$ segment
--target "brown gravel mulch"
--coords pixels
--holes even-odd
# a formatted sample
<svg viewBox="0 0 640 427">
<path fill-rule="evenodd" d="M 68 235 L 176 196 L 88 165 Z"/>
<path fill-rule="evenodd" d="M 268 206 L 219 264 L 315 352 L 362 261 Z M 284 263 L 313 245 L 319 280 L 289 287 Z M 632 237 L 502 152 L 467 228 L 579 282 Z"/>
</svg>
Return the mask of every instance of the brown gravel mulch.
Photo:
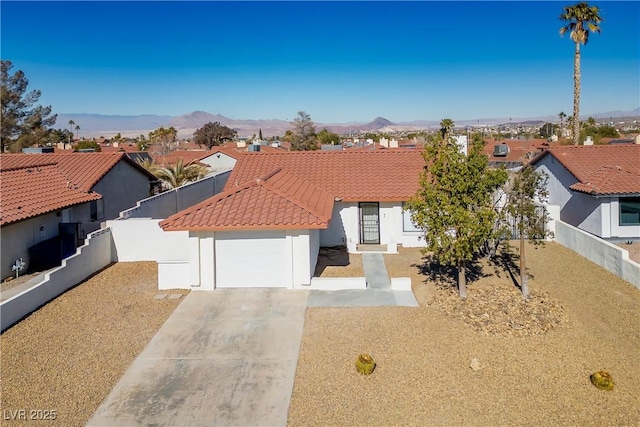
<svg viewBox="0 0 640 427">
<path fill-rule="evenodd" d="M 42 425 L 81 426 L 85 424 L 131 364 L 182 299 L 153 299 L 157 294 L 157 264 L 153 262 L 116 263 L 50 302 L 0 335 L 1 396 L 3 415 L 2 425 Z M 26 421 L 11 420 L 11 412 L 26 410 Z M 32 417 L 51 416 L 55 412 L 55 421 L 42 421 Z M 161 291 L 170 294 L 187 294 L 184 290 Z"/>
<path fill-rule="evenodd" d="M 400 255 L 384 255 L 390 277 L 411 277 L 414 291 L 420 303 L 418 308 L 390 307 L 360 308 L 308 308 L 288 420 L 289 426 L 310 426 L 471 425 L 475 426 L 550 425 L 640 425 L 640 291 L 607 271 L 557 244 L 549 243 L 540 248 L 527 245 L 529 285 L 533 295 L 543 295 L 561 308 L 561 322 L 543 333 L 530 334 L 484 333 L 465 321 L 464 316 L 453 316 L 437 305 L 439 285 L 420 271 L 424 262 L 418 249 L 401 249 Z M 483 274 L 469 284 L 469 296 L 464 305 L 484 304 L 496 294 L 479 289 L 514 285 L 507 272 L 485 266 Z M 599 370 L 608 370 L 616 384 L 612 391 L 597 390 L 589 381 L 589 376 Z M 372 375 L 363 377 L 356 372 L 355 361 L 360 353 L 370 353 L 378 364 Z M 495 325 L 509 318 L 499 318 L 494 312 L 490 316 Z"/>
</svg>

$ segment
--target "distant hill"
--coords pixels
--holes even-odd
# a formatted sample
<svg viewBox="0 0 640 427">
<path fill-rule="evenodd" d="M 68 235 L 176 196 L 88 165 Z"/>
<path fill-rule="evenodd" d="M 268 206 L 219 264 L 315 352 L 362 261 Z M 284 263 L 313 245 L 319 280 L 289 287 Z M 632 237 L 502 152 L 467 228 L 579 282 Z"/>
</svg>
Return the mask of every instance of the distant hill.
<svg viewBox="0 0 640 427">
<path fill-rule="evenodd" d="M 69 122 L 71 119 L 75 123 L 74 130 L 76 125 L 80 127 L 80 136 L 87 136 L 96 137 L 103 136 L 108 137 L 120 133 L 127 136 L 137 136 L 142 133 L 146 135 L 150 131 L 162 126 L 167 126 L 172 118 L 171 116 L 151 115 L 140 115 L 136 116 L 118 115 L 107 115 L 83 113 L 63 113 L 57 115 L 57 119 L 54 128 L 65 129 L 70 129 Z"/>
<path fill-rule="evenodd" d="M 178 130 L 179 138 L 191 137 L 196 130 L 209 122 L 219 122 L 223 125 L 236 130 L 241 137 L 249 137 L 262 131 L 263 136 L 268 137 L 276 135 L 282 135 L 291 128 L 291 123 L 285 120 L 271 119 L 232 119 L 220 114 L 213 114 L 203 111 L 196 111 L 174 117 L 159 115 L 140 115 L 136 116 L 91 114 L 85 113 L 59 114 L 54 128 L 69 129 L 68 120 L 73 120 L 80 128 L 80 137 L 110 137 L 120 132 L 124 136 L 135 137 L 141 134 L 145 135 L 161 126 L 167 127 L 172 126 Z M 314 123 L 318 131 L 325 128 L 332 132 L 345 135 L 351 133 L 381 131 L 415 131 L 423 129 L 433 129 L 439 127 L 440 120 L 418 120 L 394 123 L 383 117 L 378 117 L 367 123 L 350 122 L 352 123 L 331 124 Z M 529 118 L 487 118 L 454 120 L 457 126 L 482 126 L 506 124 L 540 124 L 559 121 L 557 115 Z M 581 116 L 585 119 L 591 116 L 597 119 L 632 117 L 640 117 L 640 108 L 630 111 L 613 111 Z"/>
</svg>

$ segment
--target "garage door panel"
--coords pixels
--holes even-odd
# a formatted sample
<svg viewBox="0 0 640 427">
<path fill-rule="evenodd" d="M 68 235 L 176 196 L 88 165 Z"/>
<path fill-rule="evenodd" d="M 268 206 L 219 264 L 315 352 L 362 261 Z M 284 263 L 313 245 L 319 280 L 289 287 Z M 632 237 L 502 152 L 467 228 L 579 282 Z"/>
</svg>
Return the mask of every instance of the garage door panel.
<svg viewBox="0 0 640 427">
<path fill-rule="evenodd" d="M 223 232 L 216 233 L 216 287 L 287 287 L 285 253 L 286 243 L 284 231 L 266 231 L 264 232 Z"/>
</svg>

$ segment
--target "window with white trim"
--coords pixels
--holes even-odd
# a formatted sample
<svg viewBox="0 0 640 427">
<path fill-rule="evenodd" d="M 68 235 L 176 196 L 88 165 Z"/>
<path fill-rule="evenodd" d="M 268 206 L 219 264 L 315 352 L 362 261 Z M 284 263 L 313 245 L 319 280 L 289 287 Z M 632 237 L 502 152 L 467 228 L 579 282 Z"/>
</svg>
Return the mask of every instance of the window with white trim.
<svg viewBox="0 0 640 427">
<path fill-rule="evenodd" d="M 620 211 L 619 224 L 622 225 L 640 225 L 640 198 L 619 198 L 619 213 Z"/>
<path fill-rule="evenodd" d="M 403 227 L 403 231 L 406 232 L 423 232 L 423 230 L 416 225 L 411 221 L 411 212 L 407 210 L 405 210 L 405 202 L 403 202 L 402 205 Z"/>
</svg>

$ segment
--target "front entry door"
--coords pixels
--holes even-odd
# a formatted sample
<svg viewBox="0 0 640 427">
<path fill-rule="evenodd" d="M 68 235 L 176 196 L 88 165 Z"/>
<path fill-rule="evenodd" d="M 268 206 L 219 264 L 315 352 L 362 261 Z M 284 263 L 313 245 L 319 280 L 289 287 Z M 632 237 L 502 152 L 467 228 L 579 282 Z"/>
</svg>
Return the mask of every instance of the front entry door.
<svg viewBox="0 0 640 427">
<path fill-rule="evenodd" d="M 362 202 L 359 204 L 360 212 L 360 244 L 380 244 L 379 210 L 379 204 L 376 202 Z"/>
</svg>

